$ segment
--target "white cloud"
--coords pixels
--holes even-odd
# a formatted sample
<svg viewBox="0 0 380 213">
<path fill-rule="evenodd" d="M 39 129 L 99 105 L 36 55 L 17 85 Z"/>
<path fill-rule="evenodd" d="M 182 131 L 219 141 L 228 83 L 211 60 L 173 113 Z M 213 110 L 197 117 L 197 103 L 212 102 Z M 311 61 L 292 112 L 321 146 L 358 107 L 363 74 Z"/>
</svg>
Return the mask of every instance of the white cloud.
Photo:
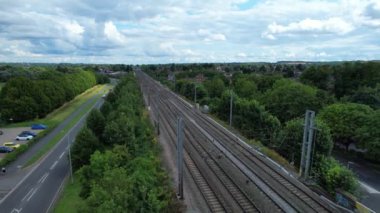
<svg viewBox="0 0 380 213">
<path fill-rule="evenodd" d="M 68 0 L 64 1 L 54 0 L 49 1 L 37 0 L 16 0 L 0 6 L 0 61 L 11 61 L 57 62 L 61 60 L 66 62 L 131 63 L 203 62 L 253 61 L 304 60 L 376 59 L 380 54 L 380 4 L 378 0 L 263 0 L 244 10 L 239 10 L 238 5 L 249 0 L 185 0 L 181 1 L 171 0 L 158 0 L 153 3 L 149 0 L 132 0 L 128 1 L 116 0 L 103 1 L 99 0 Z"/>
<path fill-rule="evenodd" d="M 109 40 L 117 44 L 121 44 L 119 45 L 125 44 L 127 39 L 126 38 L 123 34 L 121 34 L 113 23 L 112 21 L 108 21 L 110 22 L 106 22 L 104 26 L 104 33 Z"/>
<path fill-rule="evenodd" d="M 204 29 L 199 29 L 198 31 L 198 35 L 202 37 L 203 37 L 204 41 L 208 41 L 206 42 L 213 41 L 224 41 L 226 40 L 226 36 L 224 34 L 220 33 L 212 33 L 208 30 Z"/>
<path fill-rule="evenodd" d="M 264 37 L 274 40 L 274 35 L 279 34 L 301 34 L 305 33 L 318 34 L 323 34 L 330 33 L 334 34 L 343 35 L 348 33 L 354 30 L 354 26 L 340 18 L 335 17 L 324 20 L 316 20 L 307 18 L 298 22 L 294 22 L 287 25 L 280 25 L 275 22 L 269 25 L 266 32 L 263 33 Z"/>
</svg>

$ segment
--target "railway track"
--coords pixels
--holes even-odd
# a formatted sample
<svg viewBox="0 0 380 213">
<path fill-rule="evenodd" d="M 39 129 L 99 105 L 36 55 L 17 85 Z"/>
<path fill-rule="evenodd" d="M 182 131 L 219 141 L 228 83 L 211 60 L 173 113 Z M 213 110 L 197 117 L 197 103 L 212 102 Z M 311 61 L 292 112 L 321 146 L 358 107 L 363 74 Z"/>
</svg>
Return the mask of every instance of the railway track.
<svg viewBox="0 0 380 213">
<path fill-rule="evenodd" d="M 215 211 L 240 212 L 332 212 L 339 211 L 328 205 L 309 189 L 269 160 L 263 155 L 242 142 L 241 140 L 231 134 L 218 124 L 214 123 L 211 119 L 196 111 L 193 107 L 182 100 L 176 95 L 159 85 L 153 80 L 141 73 L 139 78 L 143 78 L 144 83 L 156 93 L 160 94 L 158 100 L 155 100 L 156 110 L 165 115 L 160 118 L 165 123 L 165 127 L 171 128 L 174 134 L 175 122 L 177 116 L 182 116 L 185 121 L 185 148 L 188 158 L 193 159 L 189 164 L 186 162 L 187 167 L 193 169 L 195 175 L 191 174 L 195 180 L 199 177 L 202 177 L 212 191 L 223 208 L 216 208 Z M 199 184 L 204 187 L 204 182 Z M 176 136 L 172 136 L 173 141 Z M 227 198 L 232 197 L 232 201 Z M 205 192 L 206 195 L 211 193 Z"/>
</svg>

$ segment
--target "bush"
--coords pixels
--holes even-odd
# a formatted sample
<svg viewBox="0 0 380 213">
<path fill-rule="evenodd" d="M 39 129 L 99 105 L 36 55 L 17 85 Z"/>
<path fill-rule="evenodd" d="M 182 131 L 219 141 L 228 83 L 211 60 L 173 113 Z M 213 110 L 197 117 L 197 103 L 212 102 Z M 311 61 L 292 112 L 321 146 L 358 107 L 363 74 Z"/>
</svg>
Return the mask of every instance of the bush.
<svg viewBox="0 0 380 213">
<path fill-rule="evenodd" d="M 316 175 L 318 183 L 326 189 L 330 194 L 334 194 L 337 189 L 341 189 L 348 192 L 352 194 L 356 194 L 358 186 L 357 179 L 352 171 L 339 164 L 336 160 L 331 157 L 322 157 L 317 167 L 316 171 Z"/>
</svg>

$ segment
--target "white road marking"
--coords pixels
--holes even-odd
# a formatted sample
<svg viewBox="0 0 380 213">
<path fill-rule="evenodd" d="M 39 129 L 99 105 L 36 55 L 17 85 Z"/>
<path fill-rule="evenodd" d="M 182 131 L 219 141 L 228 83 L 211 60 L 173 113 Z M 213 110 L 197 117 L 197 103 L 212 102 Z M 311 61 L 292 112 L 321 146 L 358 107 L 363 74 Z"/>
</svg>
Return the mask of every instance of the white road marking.
<svg viewBox="0 0 380 213">
<path fill-rule="evenodd" d="M 13 187 L 11 191 L 7 193 L 4 197 L 0 199 L 0 205 L 12 194 L 18 189 L 20 185 L 24 183 L 27 178 L 46 160 L 61 143 L 63 140 L 68 134 L 67 132 L 61 139 L 58 143 L 57 142 L 51 150 L 46 154 L 44 155 L 37 165 L 36 165 L 24 176 L 22 180 L 17 183 L 15 187 Z M 94 107 L 98 105 L 97 104 L 99 105 L 99 100 L 102 100 L 100 99 L 95 103 L 81 118 L 70 130 L 70 131 L 76 127 L 82 120 L 86 118 L 87 114 L 89 114 Z"/>
<path fill-rule="evenodd" d="M 59 159 L 61 159 L 65 153 L 65 151 L 63 152 L 62 153 L 59 157 Z"/>
<path fill-rule="evenodd" d="M 374 188 L 370 186 L 363 182 L 359 181 L 359 183 L 368 193 L 373 194 L 380 194 L 380 192 Z"/>
<path fill-rule="evenodd" d="M 52 208 L 53 205 L 56 201 L 58 197 L 58 196 L 62 189 L 65 182 L 66 182 L 65 180 L 67 179 L 68 175 L 66 175 L 66 176 L 63 180 L 60 186 L 54 196 L 47 210 L 46 209 L 46 213 L 49 213 L 51 208 Z"/>
<path fill-rule="evenodd" d="M 31 194 L 34 189 L 35 188 L 31 188 L 30 190 L 24 197 L 21 201 L 25 200 L 26 198 L 27 197 Z"/>
<path fill-rule="evenodd" d="M 22 208 L 18 209 L 14 208 L 11 212 L 12 213 L 20 213 L 22 210 Z"/>
<path fill-rule="evenodd" d="M 49 173 L 45 173 L 40 179 L 38 182 L 42 184 L 46 179 L 48 177 Z"/>
<path fill-rule="evenodd" d="M 59 162 L 57 161 L 56 160 L 50 168 L 50 170 L 53 170 L 57 164 Z"/>
<path fill-rule="evenodd" d="M 33 197 L 36 192 L 38 188 L 37 188 L 33 190 L 32 194 L 28 197 L 27 202 L 29 202 L 29 200 Z"/>
</svg>

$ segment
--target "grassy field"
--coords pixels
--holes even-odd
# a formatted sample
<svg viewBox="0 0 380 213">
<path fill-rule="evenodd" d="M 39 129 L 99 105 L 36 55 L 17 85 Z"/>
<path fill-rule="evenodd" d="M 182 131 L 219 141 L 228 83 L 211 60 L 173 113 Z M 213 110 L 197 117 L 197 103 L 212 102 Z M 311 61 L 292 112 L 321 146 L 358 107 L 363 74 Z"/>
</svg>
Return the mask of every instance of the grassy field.
<svg viewBox="0 0 380 213">
<path fill-rule="evenodd" d="M 66 184 L 58 202 L 55 206 L 54 213 L 74 213 L 78 212 L 78 208 L 82 205 L 84 201 L 79 197 L 79 195 L 81 188 L 80 184 L 78 180 L 78 176 L 74 175 L 74 183 L 73 183 L 69 180 L 67 184 Z"/>
</svg>

